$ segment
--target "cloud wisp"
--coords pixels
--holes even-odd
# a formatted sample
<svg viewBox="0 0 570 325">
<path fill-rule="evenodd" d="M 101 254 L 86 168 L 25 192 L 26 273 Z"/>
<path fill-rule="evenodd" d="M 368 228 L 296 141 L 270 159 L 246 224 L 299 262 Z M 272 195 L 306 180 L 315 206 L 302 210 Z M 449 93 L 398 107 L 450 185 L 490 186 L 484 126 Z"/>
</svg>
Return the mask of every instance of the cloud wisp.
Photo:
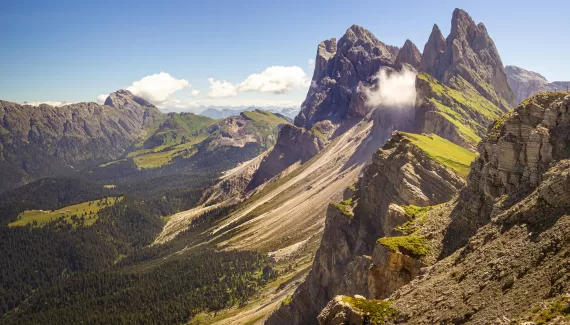
<svg viewBox="0 0 570 325">
<path fill-rule="evenodd" d="M 415 106 L 416 95 L 415 82 L 417 72 L 405 68 L 400 71 L 396 71 L 389 73 L 384 69 L 380 70 L 376 76 L 375 79 L 377 83 L 374 87 L 364 87 L 361 89 L 366 95 L 366 105 L 372 107 L 381 106 L 395 108 L 405 108 Z"/>
<path fill-rule="evenodd" d="M 237 87 L 232 83 L 225 80 L 216 80 L 213 78 L 208 78 L 208 82 L 210 83 L 210 87 L 207 96 L 213 98 L 221 98 L 235 96 L 237 95 L 238 91 Z"/>
</svg>

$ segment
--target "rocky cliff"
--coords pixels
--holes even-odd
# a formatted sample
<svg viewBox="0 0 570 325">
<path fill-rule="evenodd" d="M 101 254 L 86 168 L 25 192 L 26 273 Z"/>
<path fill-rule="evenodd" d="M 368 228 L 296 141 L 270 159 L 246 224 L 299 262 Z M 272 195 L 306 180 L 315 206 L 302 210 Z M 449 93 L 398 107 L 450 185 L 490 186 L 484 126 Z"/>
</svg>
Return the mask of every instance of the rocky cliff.
<svg viewBox="0 0 570 325">
<path fill-rule="evenodd" d="M 395 56 L 392 51 L 367 30 L 354 24 L 337 43 L 335 38 L 323 42 L 319 45 L 315 62 L 315 69 L 311 85 L 306 98 L 301 107 L 301 111 L 295 119 L 295 125 L 309 129 L 318 121 L 327 120 L 337 123 L 348 117 L 363 117 L 373 108 L 362 105 L 351 105 L 359 86 L 372 84 L 373 78 L 383 66 L 394 67 Z"/>
<path fill-rule="evenodd" d="M 570 95 L 566 93 L 545 93 L 524 101 L 516 110 L 490 126 L 487 135 L 478 147 L 479 155 L 472 165 L 467 184 L 457 200 L 435 208 L 436 213 L 425 214 L 425 223 L 415 230 L 419 234 L 425 234 L 426 228 L 439 229 L 441 244 L 431 246 L 427 249 L 435 260 L 423 259 L 427 267 L 420 269 L 413 281 L 397 290 L 386 301 L 366 300 L 374 306 L 384 306 L 385 316 L 379 324 L 389 323 L 400 324 L 523 324 L 562 323 L 567 314 L 568 266 L 570 227 L 568 212 L 570 207 L 570 151 L 567 144 L 570 139 Z M 341 298 L 337 298 L 323 311 L 321 324 L 340 324 L 339 320 L 361 325 L 333 311 L 343 309 L 344 315 L 375 315 L 368 310 L 364 312 L 354 304 L 340 304 Z M 368 299 L 382 299 L 388 296 L 370 294 Z M 390 240 L 380 239 L 385 245 L 390 246 Z M 392 261 L 391 257 L 384 257 L 383 261 Z M 412 245 L 415 250 L 422 245 Z"/>
<path fill-rule="evenodd" d="M 484 97 L 505 111 L 510 109 L 514 102 L 514 95 L 508 84 L 506 76 L 501 59 L 493 41 L 482 23 L 476 24 L 466 12 L 457 8 L 453 13 L 451 23 L 451 30 L 444 47 L 442 43 L 439 28 L 434 26 L 432 33 L 424 49 L 428 51 L 420 66 L 427 72 L 446 85 L 452 83 L 452 79 L 458 76 L 467 81 Z"/>
<path fill-rule="evenodd" d="M 509 65 L 504 68 L 507 75 L 508 82 L 515 95 L 515 101 L 518 105 L 525 99 L 541 92 L 552 91 L 566 91 L 570 85 L 570 81 L 564 81 L 550 82 L 543 76 L 535 72 L 526 70 L 516 66 Z"/>
<path fill-rule="evenodd" d="M 502 62 L 494 43 L 483 24 L 476 24 L 464 10 L 456 9 L 451 20 L 451 32 L 445 40 L 438 26 L 434 25 L 428 41 L 425 45 L 420 67 L 421 73 L 416 80 L 417 106 L 416 120 L 422 132 L 435 133 L 448 139 L 453 142 L 474 150 L 481 137 L 485 134 L 487 125 L 509 110 L 514 100 L 513 94 L 508 84 Z"/>
<path fill-rule="evenodd" d="M 400 69 L 406 64 L 410 66 L 415 70 L 419 70 L 421 65 L 422 55 L 414 43 L 407 39 L 404 46 L 400 49 L 396 58 L 394 64 L 396 68 Z"/>
<path fill-rule="evenodd" d="M 262 162 L 249 187 L 252 189 L 271 179 L 294 164 L 306 162 L 326 146 L 330 141 L 348 130 L 377 107 L 367 103 L 367 95 L 362 88 L 376 86 L 375 77 L 382 68 L 394 71 L 396 56 L 400 54 L 400 64 L 419 65 L 418 51 L 411 42 L 407 42 L 403 53 L 396 47 L 386 46 L 367 30 L 357 25 L 352 25 L 338 42 L 335 38 L 321 42 L 318 46 L 313 77 L 307 96 L 301 107 L 301 110 L 294 120 L 295 126 L 289 126 L 281 130 L 276 145 L 273 150 Z M 396 115 L 391 111 L 386 114 L 386 120 L 382 123 L 392 130 L 400 126 L 400 120 L 392 118 Z M 388 137 L 383 135 L 379 137 L 384 141 Z M 389 126 L 388 120 L 397 123 Z"/>
<path fill-rule="evenodd" d="M 404 257 L 396 247 L 377 243 L 378 238 L 402 234 L 394 228 L 410 219 L 410 214 L 405 212 L 408 206 L 427 206 L 445 202 L 457 194 L 464 183 L 461 173 L 445 164 L 441 158 L 437 156 L 435 148 L 442 144 L 456 149 L 469 157 L 472 153 L 436 136 L 425 136 L 402 133 L 397 133 L 374 155 L 372 164 L 365 168 L 363 176 L 354 188 L 346 190 L 344 202 L 329 205 L 323 238 L 310 273 L 295 293 L 290 304 L 282 307 L 268 320 L 267 324 L 314 324 L 321 309 L 337 294 L 341 293 L 362 295 L 368 297 L 377 295 L 387 297 L 391 292 L 411 279 L 412 275 L 418 272 L 421 265 L 421 254 L 410 258 Z M 444 159 L 449 162 L 455 160 L 455 167 L 464 163 L 452 153 Z M 393 278 L 390 283 L 384 282 L 385 278 Z"/>
<path fill-rule="evenodd" d="M 0 126 L 0 161 L 3 179 L 0 190 L 23 184 L 35 178 L 73 173 L 77 169 L 115 159 L 125 153 L 126 149 L 145 134 L 147 128 L 163 120 L 162 114 L 151 104 L 125 90 L 121 90 L 112 94 L 108 97 L 104 106 L 93 103 L 81 103 L 55 107 L 44 104 L 36 107 L 0 101 L 0 118 L 3 122 Z"/>
</svg>

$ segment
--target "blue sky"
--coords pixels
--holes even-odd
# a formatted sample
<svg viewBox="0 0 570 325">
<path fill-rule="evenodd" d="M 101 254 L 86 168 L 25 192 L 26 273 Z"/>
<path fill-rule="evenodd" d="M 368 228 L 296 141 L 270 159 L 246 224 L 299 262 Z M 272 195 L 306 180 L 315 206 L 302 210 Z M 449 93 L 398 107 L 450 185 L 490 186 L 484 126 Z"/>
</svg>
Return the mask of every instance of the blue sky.
<svg viewBox="0 0 570 325">
<path fill-rule="evenodd" d="M 161 79 L 171 87 L 155 97 L 164 106 L 174 102 L 181 106 L 204 104 L 237 105 L 255 103 L 299 104 L 306 95 L 306 85 L 302 84 L 299 70 L 266 71 L 270 66 L 299 67 L 309 77 L 313 75 L 309 60 L 314 59 L 318 42 L 333 37 L 339 38 L 351 24 L 358 24 L 368 29 L 384 43 L 401 46 L 408 37 L 422 50 L 434 22 L 439 25 L 444 35 L 448 34 L 452 11 L 457 7 L 464 9 L 478 22 L 484 22 L 500 53 L 505 64 L 514 64 L 543 74 L 550 80 L 570 80 L 570 36 L 569 1 L 405 1 L 252 1 L 62 1 L 4 1 L 0 6 L 0 99 L 18 102 L 29 101 L 95 101 L 99 95 L 131 86 L 138 80 L 164 71 L 170 79 Z M 287 74 L 287 83 L 279 90 L 264 89 L 247 76 L 254 74 L 263 78 L 280 73 Z M 208 96 L 210 86 L 209 77 L 221 91 Z M 151 77 L 145 87 L 153 85 Z"/>
</svg>

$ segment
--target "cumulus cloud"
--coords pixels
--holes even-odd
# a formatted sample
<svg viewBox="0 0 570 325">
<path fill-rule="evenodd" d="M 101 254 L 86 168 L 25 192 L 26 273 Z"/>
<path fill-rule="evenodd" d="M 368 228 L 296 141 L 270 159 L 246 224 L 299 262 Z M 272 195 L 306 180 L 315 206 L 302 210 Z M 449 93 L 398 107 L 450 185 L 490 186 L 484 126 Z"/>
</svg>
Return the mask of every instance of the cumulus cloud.
<svg viewBox="0 0 570 325">
<path fill-rule="evenodd" d="M 162 72 L 160 73 L 146 76 L 139 80 L 134 82 L 131 86 L 127 87 L 127 90 L 131 91 L 135 95 L 139 96 L 158 106 L 162 106 L 162 104 L 170 100 L 174 93 L 183 89 L 191 87 L 191 85 L 187 80 L 174 78 L 168 73 Z"/>
<path fill-rule="evenodd" d="M 191 96 L 198 96 L 200 94 L 200 90 L 195 89 L 191 91 Z"/>
<path fill-rule="evenodd" d="M 99 94 L 101 95 L 97 96 L 96 102 L 100 104 L 103 104 L 109 95 L 110 94 Z"/>
<path fill-rule="evenodd" d="M 386 107 L 401 108 L 415 106 L 416 92 L 415 86 L 416 72 L 405 68 L 398 72 L 393 72 L 389 74 L 383 68 L 376 76 L 377 85 L 369 88 L 365 87 L 361 90 L 366 94 L 367 99 L 366 105 L 376 107 L 381 105 Z"/>
<path fill-rule="evenodd" d="M 273 66 L 264 70 L 263 72 L 250 75 L 242 82 L 237 87 L 239 91 L 248 92 L 261 92 L 277 94 L 287 93 L 296 88 L 304 87 L 308 87 L 310 81 L 303 69 L 297 66 L 292 66 L 288 67 L 282 66 Z"/>
<path fill-rule="evenodd" d="M 232 83 L 225 80 L 216 80 L 213 78 L 209 78 L 208 81 L 210 85 L 209 91 L 207 96 L 213 98 L 219 98 L 235 96 L 237 95 L 238 91 L 237 87 Z"/>
</svg>

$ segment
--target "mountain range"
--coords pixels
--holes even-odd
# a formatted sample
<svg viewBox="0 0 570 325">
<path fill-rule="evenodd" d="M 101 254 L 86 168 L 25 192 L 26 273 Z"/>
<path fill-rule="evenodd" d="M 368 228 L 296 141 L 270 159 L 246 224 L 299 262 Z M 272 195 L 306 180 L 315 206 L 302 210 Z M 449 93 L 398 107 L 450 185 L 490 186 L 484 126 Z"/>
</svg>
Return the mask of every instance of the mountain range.
<svg viewBox="0 0 570 325">
<path fill-rule="evenodd" d="M 0 100 L 0 171 L 0 321 L 9 324 L 320 324 L 567 324 L 570 316 L 569 280 L 570 232 L 570 94 L 538 74 L 504 64 L 485 24 L 476 22 L 462 9 L 453 11 L 448 37 L 434 24 L 422 52 L 409 39 L 400 47 L 385 44 L 363 27 L 353 24 L 342 37 L 323 40 L 317 47 L 314 72 L 306 98 L 292 120 L 293 108 L 279 111 L 246 108 L 228 111 L 209 108 L 198 115 L 191 113 L 162 113 L 156 106 L 124 89 L 110 94 L 104 104 L 80 103 L 57 107 L 20 105 Z"/>
</svg>

